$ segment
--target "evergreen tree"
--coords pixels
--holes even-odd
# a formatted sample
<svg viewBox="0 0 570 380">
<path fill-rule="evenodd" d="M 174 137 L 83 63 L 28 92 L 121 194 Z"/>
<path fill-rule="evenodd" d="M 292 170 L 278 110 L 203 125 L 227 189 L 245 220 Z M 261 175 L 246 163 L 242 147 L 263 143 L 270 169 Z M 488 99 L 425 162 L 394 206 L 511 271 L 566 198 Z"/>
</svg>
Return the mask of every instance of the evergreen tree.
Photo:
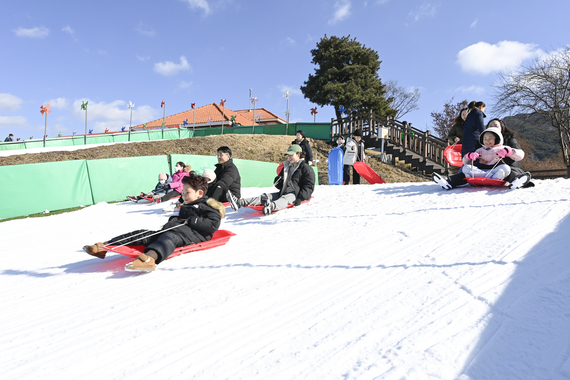
<svg viewBox="0 0 570 380">
<path fill-rule="evenodd" d="M 342 119 L 341 106 L 345 108 L 347 114 L 351 114 L 356 117 L 368 117 L 370 111 L 379 116 L 394 116 L 396 112 L 389 107 L 390 102 L 385 97 L 385 89 L 378 75 L 381 63 L 378 53 L 372 49 L 366 47 L 348 36 L 340 38 L 335 36 L 328 37 L 325 35 L 317 44 L 316 48 L 310 51 L 313 57 L 312 63 L 318 66 L 315 70 L 315 74 L 311 75 L 301 88 L 304 96 L 312 102 L 321 106 L 331 105 L 334 107 L 337 120 Z"/>
</svg>

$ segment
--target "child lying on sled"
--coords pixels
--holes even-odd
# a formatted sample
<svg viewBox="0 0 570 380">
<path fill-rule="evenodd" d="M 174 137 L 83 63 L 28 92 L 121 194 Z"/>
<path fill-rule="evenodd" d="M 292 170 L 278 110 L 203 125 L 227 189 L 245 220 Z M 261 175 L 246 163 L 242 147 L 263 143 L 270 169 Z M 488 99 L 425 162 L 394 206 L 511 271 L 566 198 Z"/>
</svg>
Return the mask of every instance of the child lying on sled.
<svg viewBox="0 0 570 380">
<path fill-rule="evenodd" d="M 168 258 L 176 248 L 211 240 L 214 232 L 218 230 L 222 219 L 225 215 L 225 209 L 221 203 L 204 195 L 207 190 L 207 179 L 201 176 L 197 176 L 192 172 L 182 179 L 183 188 L 182 196 L 184 203 L 178 216 L 172 216 L 160 231 L 138 230 L 117 236 L 107 241 L 84 246 L 83 250 L 93 256 L 104 259 L 107 251 L 101 247 L 116 244 L 142 245 L 146 247 L 143 253 L 134 261 L 125 266 L 126 271 L 153 271 L 159 263 Z"/>
</svg>

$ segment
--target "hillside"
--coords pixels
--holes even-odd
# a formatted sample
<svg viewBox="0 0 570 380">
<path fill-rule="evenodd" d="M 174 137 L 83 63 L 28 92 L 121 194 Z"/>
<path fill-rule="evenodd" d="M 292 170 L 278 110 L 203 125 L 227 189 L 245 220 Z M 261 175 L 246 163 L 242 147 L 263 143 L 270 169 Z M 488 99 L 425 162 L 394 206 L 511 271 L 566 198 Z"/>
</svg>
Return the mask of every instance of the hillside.
<svg viewBox="0 0 570 380">
<path fill-rule="evenodd" d="M 233 157 L 241 159 L 279 163 L 284 160 L 284 154 L 293 139 L 293 136 L 259 135 L 245 135 L 229 134 L 227 135 L 200 137 L 176 140 L 168 140 L 141 142 L 120 143 L 81 149 L 71 151 L 67 150 L 35 153 L 16 154 L 0 157 L 0 166 L 84 159 L 89 160 L 122 157 L 130 157 L 177 154 L 208 155 L 216 156 L 216 149 L 220 146 L 228 146 L 232 149 Z M 387 183 L 404 182 L 417 182 L 428 181 L 429 179 L 402 168 L 385 164 L 376 159 L 369 159 L 369 165 L 382 176 Z M 328 165 L 327 161 L 328 153 L 332 147 L 323 141 L 309 139 L 314 153 L 318 161 L 319 179 L 319 184 L 328 184 Z M 379 152 L 367 151 L 367 155 L 375 155 Z"/>
<path fill-rule="evenodd" d="M 551 126 L 550 122 L 539 116 L 523 114 L 505 117 L 504 120 L 510 130 L 515 131 L 515 136 L 520 143 L 524 146 L 524 140 L 535 147 L 532 152 L 527 152 L 529 158 L 540 161 L 550 159 L 556 157 L 560 152 L 560 145 L 557 130 Z"/>
</svg>

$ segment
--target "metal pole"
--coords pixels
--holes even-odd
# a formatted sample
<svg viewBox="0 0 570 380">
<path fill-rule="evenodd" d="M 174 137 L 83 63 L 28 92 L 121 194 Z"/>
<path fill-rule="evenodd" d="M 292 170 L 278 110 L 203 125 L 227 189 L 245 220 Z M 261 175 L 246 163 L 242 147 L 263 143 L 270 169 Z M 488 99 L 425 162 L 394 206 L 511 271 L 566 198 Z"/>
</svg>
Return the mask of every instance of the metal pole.
<svg viewBox="0 0 570 380">
<path fill-rule="evenodd" d="M 128 141 L 131 141 L 131 137 L 132 121 L 132 112 L 133 112 L 131 107 L 129 107 L 131 112 L 130 113 L 130 123 L 129 130 Z"/>
<path fill-rule="evenodd" d="M 45 127 L 44 131 L 43 146 L 46 147 L 46 142 L 47 126 L 47 111 L 45 114 Z"/>
</svg>

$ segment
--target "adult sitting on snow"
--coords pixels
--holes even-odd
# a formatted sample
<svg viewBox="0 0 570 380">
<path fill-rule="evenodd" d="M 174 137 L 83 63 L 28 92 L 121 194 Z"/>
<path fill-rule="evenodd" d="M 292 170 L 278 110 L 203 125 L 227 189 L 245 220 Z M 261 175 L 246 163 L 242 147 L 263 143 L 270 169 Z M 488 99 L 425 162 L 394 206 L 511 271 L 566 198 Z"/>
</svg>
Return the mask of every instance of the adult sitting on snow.
<svg viewBox="0 0 570 380">
<path fill-rule="evenodd" d="M 253 198 L 243 198 L 239 199 L 228 192 L 228 196 L 232 209 L 237 210 L 241 207 L 255 205 L 263 205 L 263 214 L 268 215 L 273 211 L 284 209 L 291 204 L 300 205 L 302 201 L 309 200 L 314 190 L 315 182 L 315 175 L 313 169 L 305 162 L 303 150 L 299 145 L 293 144 L 289 148 L 285 154 L 288 158 L 283 164 L 283 168 L 274 181 L 275 186 L 281 192 L 269 193 L 265 193 Z"/>
<path fill-rule="evenodd" d="M 115 237 L 103 243 L 100 242 L 82 247 L 84 251 L 93 256 L 104 259 L 107 251 L 101 248 L 106 245 L 124 244 L 124 239 L 128 240 L 128 245 L 142 245 L 146 247 L 143 254 L 139 255 L 137 259 L 124 267 L 128 271 L 153 271 L 159 263 L 166 259 L 174 252 L 175 248 L 211 240 L 214 232 L 218 230 L 222 219 L 225 215 L 225 208 L 217 201 L 206 196 L 207 184 L 206 178 L 191 173 L 182 179 L 184 204 L 181 208 L 179 215 L 171 217 L 160 231 L 138 230 Z"/>
<path fill-rule="evenodd" d="M 520 163 L 521 157 L 517 160 L 509 155 L 509 156 L 504 157 L 503 161 L 510 166 L 511 172 L 504 179 L 506 182 L 506 186 L 512 189 L 525 188 L 535 186 L 531 181 L 530 183 L 531 174 L 522 170 Z M 508 129 L 504 121 L 497 119 L 493 119 L 488 123 L 486 128 L 499 128 L 503 137 L 503 145 L 517 151 L 523 152 L 520 145 L 514 137 L 514 133 Z M 463 172 L 465 166 L 463 166 L 458 173 L 447 178 L 444 176 L 434 172 L 432 175 L 433 180 L 445 189 L 448 190 L 467 183 L 466 176 Z"/>
<path fill-rule="evenodd" d="M 227 195 L 229 190 L 235 197 L 239 198 L 241 195 L 241 178 L 238 169 L 233 162 L 231 149 L 225 145 L 217 149 L 217 154 L 218 164 L 216 164 L 215 175 L 215 181 L 208 187 L 207 196 L 215 199 L 221 202 L 229 202 Z"/>
</svg>

